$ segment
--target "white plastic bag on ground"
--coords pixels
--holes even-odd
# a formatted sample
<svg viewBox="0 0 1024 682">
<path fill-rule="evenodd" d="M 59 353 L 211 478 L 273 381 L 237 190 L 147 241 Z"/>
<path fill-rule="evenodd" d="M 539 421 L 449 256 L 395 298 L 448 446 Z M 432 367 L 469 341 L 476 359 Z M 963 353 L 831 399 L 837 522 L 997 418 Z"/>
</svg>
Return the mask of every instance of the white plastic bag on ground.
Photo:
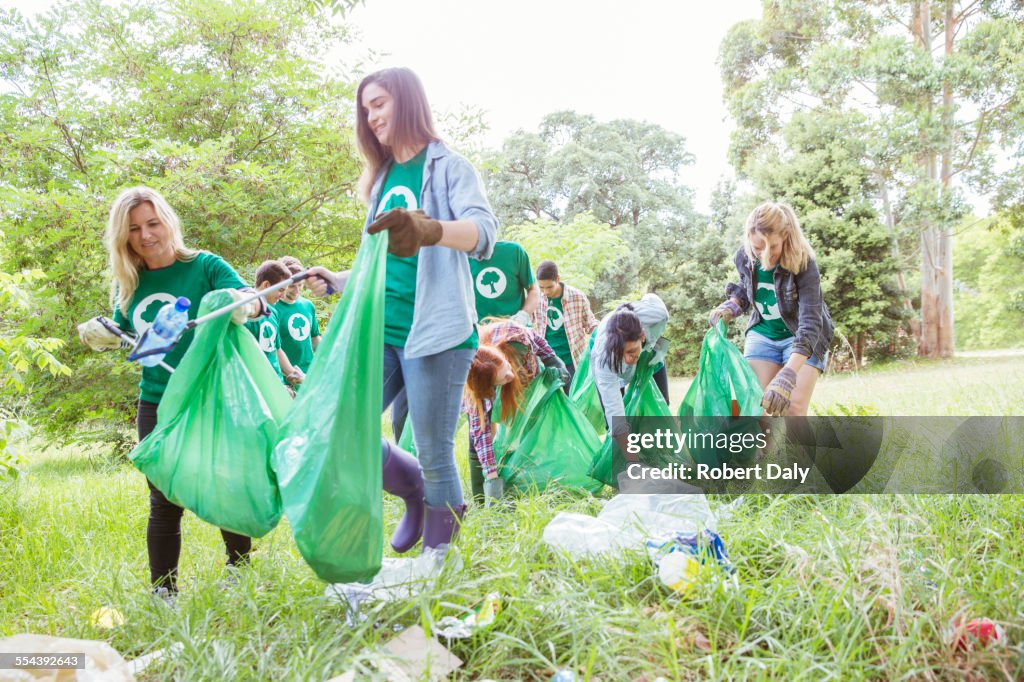
<svg viewBox="0 0 1024 682">
<path fill-rule="evenodd" d="M 385 558 L 377 575 L 368 583 L 336 583 L 328 585 L 325 590 L 325 596 L 329 599 L 340 602 L 348 607 L 347 621 L 354 626 L 361 618 L 359 611 L 361 603 L 370 601 L 385 602 L 412 598 L 433 588 L 442 571 L 446 569 L 460 570 L 462 565 L 457 550 L 443 547 L 428 549 L 418 557 Z"/>
<path fill-rule="evenodd" d="M 130 664 L 106 642 L 65 638 L 31 634 L 21 634 L 0 639 L 0 653 L 11 654 L 15 653 L 26 654 L 30 653 L 44 656 L 62 654 L 85 654 L 85 669 L 50 669 L 44 670 L 0 669 L 0 682 L 131 682 L 135 679 Z"/>
<path fill-rule="evenodd" d="M 696 532 L 702 529 L 717 530 L 717 518 L 704 495 L 650 494 L 624 494 L 615 497 L 607 503 L 596 517 L 562 511 L 544 528 L 543 541 L 553 548 L 562 550 L 575 557 L 630 550 L 643 551 L 648 537 L 681 532 Z"/>
</svg>

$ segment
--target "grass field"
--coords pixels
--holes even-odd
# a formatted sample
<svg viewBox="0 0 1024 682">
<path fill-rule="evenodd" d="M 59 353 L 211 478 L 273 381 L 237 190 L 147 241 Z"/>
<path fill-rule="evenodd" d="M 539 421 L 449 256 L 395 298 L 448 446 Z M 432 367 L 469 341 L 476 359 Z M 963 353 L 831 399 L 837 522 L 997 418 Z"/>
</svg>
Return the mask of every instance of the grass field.
<svg viewBox="0 0 1024 682">
<path fill-rule="evenodd" d="M 447 572 L 444 582 L 410 600 L 378 606 L 361 626 L 346 626 L 344 608 L 324 598 L 324 585 L 301 560 L 285 524 L 258 541 L 252 567 L 241 571 L 238 584 L 227 584 L 217 530 L 187 514 L 183 530 L 182 596 L 173 610 L 149 598 L 144 535 L 147 511 L 145 481 L 131 466 L 112 464 L 104 452 L 39 448 L 21 479 L 0 489 L 0 636 L 23 632 L 106 640 L 128 659 L 181 642 L 182 652 L 150 668 L 145 679 L 218 680 L 325 680 L 351 669 L 366 671 L 397 627 L 431 624 L 498 591 L 504 606 L 493 627 L 449 646 L 465 663 L 454 679 L 545 680 L 566 667 L 588 680 L 719 679 L 1024 679 L 1024 499 L 1012 496 L 750 496 L 720 528 L 738 574 L 734 585 L 704 577 L 686 597 L 663 587 L 642 553 L 582 562 L 555 553 L 540 541 L 544 526 L 560 509 L 596 513 L 602 500 L 551 493 L 468 514 L 459 545 L 463 566 Z M 813 408 L 820 412 L 835 404 L 872 406 L 884 414 L 1021 414 L 1024 358 L 1017 356 L 895 366 L 822 380 Z M 970 652 L 953 651 L 942 642 L 946 625 L 956 616 L 993 618 L 1006 628 L 1009 646 Z M 126 623 L 107 631 L 89 623 L 89 614 L 103 605 L 121 610 Z M 385 499 L 386 527 L 397 521 L 398 505 Z M 684 382 L 673 381 L 674 401 L 684 394 Z M 711 499 L 713 509 L 727 500 Z"/>
</svg>

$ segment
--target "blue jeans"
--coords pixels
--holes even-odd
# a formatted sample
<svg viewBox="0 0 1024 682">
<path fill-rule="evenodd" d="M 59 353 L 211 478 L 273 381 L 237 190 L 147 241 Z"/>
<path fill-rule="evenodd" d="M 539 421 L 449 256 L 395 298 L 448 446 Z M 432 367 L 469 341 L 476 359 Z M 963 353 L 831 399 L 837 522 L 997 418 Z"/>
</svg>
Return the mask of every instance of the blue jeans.
<svg viewBox="0 0 1024 682">
<path fill-rule="evenodd" d="M 464 499 L 454 457 L 454 440 L 464 386 L 476 349 L 452 349 L 428 356 L 411 359 L 405 358 L 403 348 L 385 344 L 383 364 L 383 412 L 405 387 L 408 405 L 407 427 L 411 425 L 418 458 L 423 475 L 426 505 L 437 507 L 457 507 L 463 504 Z"/>
<path fill-rule="evenodd" d="M 753 330 L 749 330 L 746 335 L 744 347 L 744 357 L 749 360 L 762 360 L 785 366 L 792 353 L 792 348 L 795 338 L 791 336 L 785 339 L 773 340 Z M 812 356 L 807 359 L 806 364 L 824 372 L 824 364 L 818 356 Z"/>
</svg>

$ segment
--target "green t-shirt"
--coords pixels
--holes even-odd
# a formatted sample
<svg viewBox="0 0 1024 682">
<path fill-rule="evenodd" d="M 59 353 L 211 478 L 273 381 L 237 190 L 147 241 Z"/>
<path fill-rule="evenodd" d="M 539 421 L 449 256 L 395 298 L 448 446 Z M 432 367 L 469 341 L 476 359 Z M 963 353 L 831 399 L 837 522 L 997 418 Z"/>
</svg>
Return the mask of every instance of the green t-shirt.
<svg viewBox="0 0 1024 682">
<path fill-rule="evenodd" d="M 565 330 L 562 302 L 562 295 L 557 298 L 549 298 L 547 311 L 548 327 L 545 333 L 545 339 L 556 354 L 568 366 L 574 365 L 569 342 Z"/>
<path fill-rule="evenodd" d="M 280 319 L 275 308 L 271 306 L 269 316 L 253 319 L 246 322 L 245 326 L 257 340 L 261 351 L 263 351 L 274 370 L 283 382 L 283 376 L 278 357 L 277 352 L 281 347 Z"/>
<path fill-rule="evenodd" d="M 398 257 L 388 253 L 387 259 L 385 305 L 385 321 L 384 340 L 386 344 L 404 348 L 413 322 L 418 259 L 416 255 L 406 258 Z M 375 217 L 395 208 L 414 210 L 421 209 L 419 201 L 426 155 L 426 147 L 406 163 L 393 163 L 383 184 Z M 461 349 L 478 347 L 478 335 L 475 328 L 468 339 L 454 348 Z"/>
<path fill-rule="evenodd" d="M 404 348 L 413 321 L 418 255 L 402 259 L 389 253 L 387 257 L 385 308 L 385 343 Z M 419 203 L 426 153 L 425 149 L 405 163 L 393 163 L 384 182 L 375 217 L 395 208 L 404 208 L 411 211 L 421 208 Z"/>
<path fill-rule="evenodd" d="M 128 309 L 127 315 L 122 313 L 119 306 L 114 309 L 113 320 L 120 328 L 140 335 L 150 327 L 160 308 L 180 297 L 187 297 L 191 304 L 188 313 L 189 319 L 194 319 L 202 297 L 211 291 L 219 289 L 235 289 L 247 286 L 231 266 L 220 257 L 208 252 L 200 252 L 195 259 L 188 261 L 178 261 L 167 267 L 154 270 L 143 269 L 139 274 L 139 282 Z M 142 367 L 142 377 L 140 383 L 140 400 L 159 403 L 171 375 L 160 366 Z M 185 333 L 175 346 L 162 360 L 171 367 L 176 367 L 191 343 L 195 332 L 190 330 Z"/>
<path fill-rule="evenodd" d="M 535 281 L 528 254 L 518 243 L 509 241 L 498 241 L 495 245 L 491 259 L 480 261 L 471 258 L 470 267 L 474 284 L 477 315 L 481 321 L 489 316 L 510 317 L 521 310 L 526 298 L 526 291 Z"/>
<path fill-rule="evenodd" d="M 757 287 L 755 291 L 755 304 L 761 315 L 761 321 L 750 329 L 772 340 L 781 340 L 793 336 L 781 316 L 779 310 L 774 282 L 775 267 L 767 271 L 761 269 L 759 262 L 755 260 Z"/>
<path fill-rule="evenodd" d="M 299 296 L 294 303 L 289 303 L 282 299 L 273 306 L 277 312 L 279 317 L 281 347 L 292 364 L 300 368 L 303 372 L 307 372 L 312 361 L 314 352 L 312 338 L 320 336 L 314 305 L 307 299 Z"/>
</svg>

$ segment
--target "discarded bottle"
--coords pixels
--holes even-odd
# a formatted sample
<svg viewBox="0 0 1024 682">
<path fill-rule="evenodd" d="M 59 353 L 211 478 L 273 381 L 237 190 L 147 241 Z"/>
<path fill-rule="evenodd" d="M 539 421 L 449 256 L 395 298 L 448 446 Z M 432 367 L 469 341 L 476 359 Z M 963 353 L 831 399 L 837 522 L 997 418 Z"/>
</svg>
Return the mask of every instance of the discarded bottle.
<svg viewBox="0 0 1024 682">
<path fill-rule="evenodd" d="M 179 297 L 175 302 L 164 305 L 159 311 L 151 326 L 143 335 L 135 349 L 128 359 L 132 361 L 138 361 L 142 366 L 150 367 L 159 365 L 168 351 L 172 350 L 176 340 L 185 329 L 188 322 L 188 310 L 190 306 L 190 300 L 185 297 Z"/>
</svg>

